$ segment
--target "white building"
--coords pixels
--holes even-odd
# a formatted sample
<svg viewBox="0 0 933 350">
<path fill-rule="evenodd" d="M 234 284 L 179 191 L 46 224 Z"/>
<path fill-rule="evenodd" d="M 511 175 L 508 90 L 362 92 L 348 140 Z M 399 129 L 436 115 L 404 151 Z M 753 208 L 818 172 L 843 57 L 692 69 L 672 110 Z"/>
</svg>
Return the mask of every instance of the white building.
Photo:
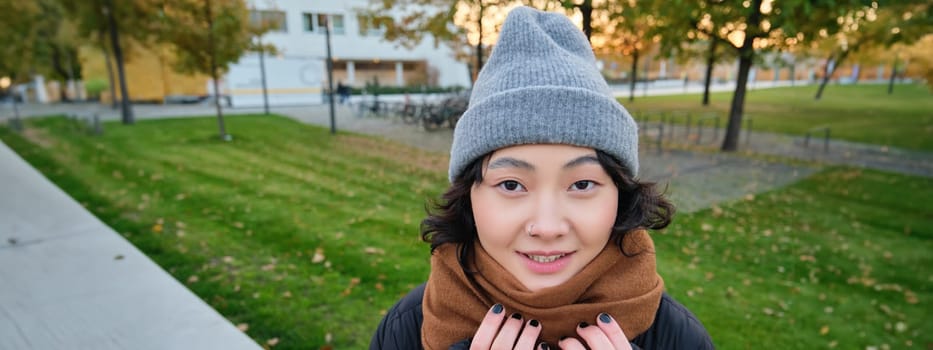
<svg viewBox="0 0 933 350">
<path fill-rule="evenodd" d="M 328 17 L 331 22 L 331 44 L 334 63 L 334 87 L 338 82 L 359 88 L 378 79 L 379 84 L 385 86 L 427 85 L 432 86 L 470 86 L 470 79 L 467 66 L 455 60 L 450 49 L 442 44 L 435 49 L 432 37 L 426 37 L 420 45 L 410 50 L 382 40 L 382 30 L 362 30 L 356 10 L 368 6 L 368 0 L 335 0 L 331 1 L 311 0 L 249 0 L 248 4 L 253 10 L 250 16 L 255 20 L 262 18 L 275 19 L 280 26 L 262 36 L 263 42 L 275 45 L 279 51 L 278 55 L 265 57 L 266 78 L 270 103 L 274 105 L 322 103 L 321 92 L 327 83 L 326 64 L 326 42 L 323 24 Z M 233 65 L 227 75 L 225 85 L 234 106 L 254 106 L 262 104 L 262 91 L 259 55 L 251 52 Z"/>
</svg>

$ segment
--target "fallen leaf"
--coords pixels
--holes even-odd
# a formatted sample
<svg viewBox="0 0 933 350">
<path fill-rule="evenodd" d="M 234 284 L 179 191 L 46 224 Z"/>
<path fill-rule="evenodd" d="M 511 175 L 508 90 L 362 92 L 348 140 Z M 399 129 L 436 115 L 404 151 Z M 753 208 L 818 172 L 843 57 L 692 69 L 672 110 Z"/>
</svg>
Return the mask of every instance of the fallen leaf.
<svg viewBox="0 0 933 350">
<path fill-rule="evenodd" d="M 383 249 L 374 247 L 365 247 L 364 250 L 365 253 L 369 254 L 373 254 L 384 255 L 385 253 L 385 251 Z"/>
<path fill-rule="evenodd" d="M 819 332 L 821 336 L 822 335 L 825 335 L 829 333 L 829 326 L 827 325 L 825 325 L 821 327 Z"/>
<path fill-rule="evenodd" d="M 268 339 L 266 343 L 270 346 L 270 347 L 275 346 L 279 343 L 279 338 L 275 337 L 277 338 L 274 338 Z"/>
<path fill-rule="evenodd" d="M 245 332 L 249 329 L 249 325 L 246 323 L 241 323 L 237 325 L 237 327 L 241 332 Z"/>
<path fill-rule="evenodd" d="M 917 304 L 919 301 L 917 295 L 913 292 L 907 289 L 904 293 L 906 301 L 910 304 Z"/>
<path fill-rule="evenodd" d="M 199 281 L 199 277 L 196 275 L 191 275 L 187 280 L 188 283 L 190 284 L 195 283 Z"/>
<path fill-rule="evenodd" d="M 312 259 L 312 263 L 320 263 L 324 261 L 325 259 L 322 248 L 318 247 L 315 251 L 313 256 Z"/>
</svg>

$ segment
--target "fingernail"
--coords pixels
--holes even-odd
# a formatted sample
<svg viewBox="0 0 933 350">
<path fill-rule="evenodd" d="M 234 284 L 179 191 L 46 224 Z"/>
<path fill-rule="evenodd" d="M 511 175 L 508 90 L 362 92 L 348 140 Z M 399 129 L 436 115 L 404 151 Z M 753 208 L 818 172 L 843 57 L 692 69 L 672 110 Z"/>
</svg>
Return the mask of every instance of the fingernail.
<svg viewBox="0 0 933 350">
<path fill-rule="evenodd" d="M 590 325 L 586 322 L 582 322 L 577 326 L 582 329 L 583 328 L 585 328 L 589 326 Z"/>
<path fill-rule="evenodd" d="M 518 313 L 513 313 L 511 316 L 512 318 L 517 319 L 521 319 L 522 317 L 522 315 Z"/>
<path fill-rule="evenodd" d="M 568 338 L 568 336 L 563 336 L 559 338 L 559 341 L 562 341 Z"/>
<path fill-rule="evenodd" d="M 529 322 L 529 325 L 533 327 L 538 327 L 539 325 L 539 321 L 534 319 Z"/>
<path fill-rule="evenodd" d="M 492 312 L 495 314 L 499 314 L 503 311 L 504 307 L 500 304 L 496 303 L 492 308 Z"/>
<path fill-rule="evenodd" d="M 604 323 L 607 324 L 611 323 L 612 319 L 611 320 L 611 316 L 606 313 L 601 313 L 599 316 L 599 320 Z"/>
<path fill-rule="evenodd" d="M 543 350 L 550 350 L 550 348 L 547 343 L 541 343 L 540 345 L 540 349 Z"/>
</svg>

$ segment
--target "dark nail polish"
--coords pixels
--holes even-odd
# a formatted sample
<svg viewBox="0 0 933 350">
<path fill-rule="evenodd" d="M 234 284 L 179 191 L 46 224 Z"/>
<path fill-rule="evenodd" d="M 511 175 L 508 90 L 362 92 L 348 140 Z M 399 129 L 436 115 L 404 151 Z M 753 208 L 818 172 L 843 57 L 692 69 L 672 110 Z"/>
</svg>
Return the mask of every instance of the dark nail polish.
<svg viewBox="0 0 933 350">
<path fill-rule="evenodd" d="M 492 312 L 495 314 L 499 314 L 503 311 L 504 307 L 500 304 L 495 304 L 492 308 Z"/>
<path fill-rule="evenodd" d="M 563 336 L 559 338 L 559 341 L 562 341 L 568 338 L 568 336 Z"/>
<path fill-rule="evenodd" d="M 529 325 L 533 327 L 538 327 L 539 325 L 539 321 L 534 319 L 529 322 Z"/>
<path fill-rule="evenodd" d="M 585 328 L 589 326 L 589 324 L 585 322 L 581 322 L 578 327 L 582 329 L 583 328 Z"/>
<path fill-rule="evenodd" d="M 604 323 L 607 324 L 611 323 L 611 316 L 610 316 L 606 313 L 601 313 L 599 316 L 599 320 Z"/>
<path fill-rule="evenodd" d="M 521 319 L 522 317 L 522 315 L 518 313 L 513 313 L 511 316 L 512 318 L 517 319 Z"/>
<path fill-rule="evenodd" d="M 540 345 L 540 349 L 543 350 L 550 350 L 550 347 L 545 343 L 541 343 Z"/>
</svg>

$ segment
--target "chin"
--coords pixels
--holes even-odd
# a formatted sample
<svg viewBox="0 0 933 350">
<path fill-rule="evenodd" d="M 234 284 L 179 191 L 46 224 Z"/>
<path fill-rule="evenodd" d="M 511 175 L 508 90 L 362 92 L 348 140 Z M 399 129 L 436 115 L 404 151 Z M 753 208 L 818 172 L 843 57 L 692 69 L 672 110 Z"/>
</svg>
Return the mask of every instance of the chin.
<svg viewBox="0 0 933 350">
<path fill-rule="evenodd" d="M 523 282 L 523 283 L 527 289 L 533 292 L 536 292 L 544 289 L 558 286 L 565 282 L 568 278 L 560 278 L 548 279 L 536 278 L 532 281 Z"/>
</svg>

